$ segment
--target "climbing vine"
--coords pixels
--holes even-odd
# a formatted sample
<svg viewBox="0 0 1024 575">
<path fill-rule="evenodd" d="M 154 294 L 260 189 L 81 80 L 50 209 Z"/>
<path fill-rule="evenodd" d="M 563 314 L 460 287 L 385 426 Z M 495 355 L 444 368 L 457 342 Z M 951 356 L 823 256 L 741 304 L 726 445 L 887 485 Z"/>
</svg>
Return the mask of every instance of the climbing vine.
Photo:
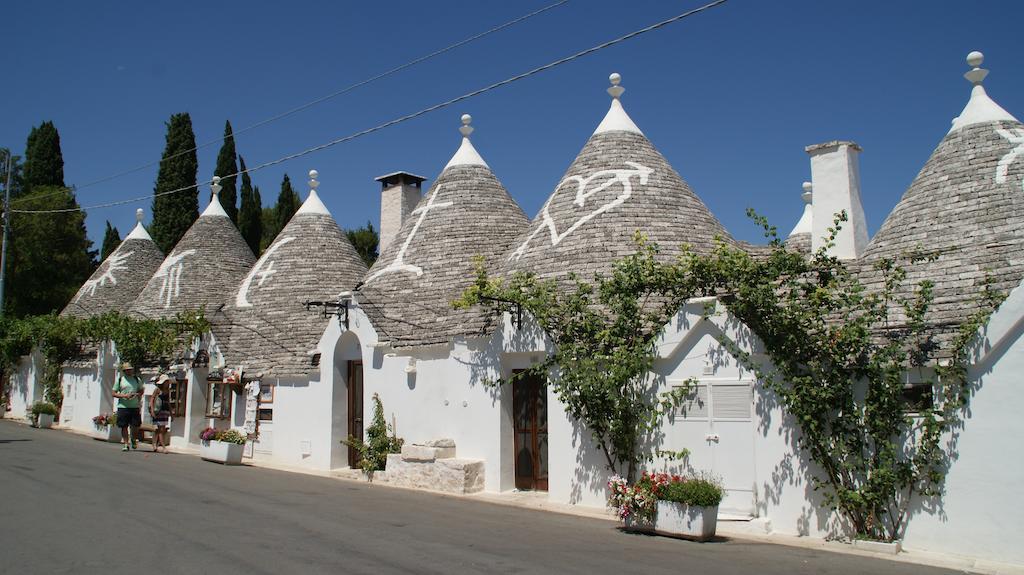
<svg viewBox="0 0 1024 575">
<path fill-rule="evenodd" d="M 38 349 L 45 362 L 41 381 L 47 400 L 58 405 L 62 401 L 60 379 L 62 365 L 82 354 L 84 345 L 113 341 L 120 359 L 140 366 L 164 364 L 179 350 L 190 344 L 192 340 L 210 329 L 202 310 L 182 312 L 170 319 L 139 319 L 117 312 L 111 312 L 87 318 L 80 318 L 54 315 L 32 316 L 21 318 L 3 318 L 0 322 L 0 371 L 7 376 L 20 359 Z"/>
<path fill-rule="evenodd" d="M 655 434 L 664 413 L 681 399 L 680 395 L 655 397 L 651 371 L 656 354 L 653 343 L 685 302 L 694 296 L 715 296 L 730 314 L 756 334 L 764 355 L 753 355 L 726 337 L 721 342 L 759 381 L 799 430 L 798 445 L 815 465 L 809 476 L 827 508 L 837 513 L 857 537 L 891 541 L 902 537 L 915 500 L 940 496 L 950 456 L 942 438 L 960 425 L 971 394 L 967 370 L 970 346 L 1004 297 L 986 282 L 980 291 L 978 311 L 963 319 L 944 347 L 937 345 L 940 326 L 930 320 L 934 284 L 928 280 L 910 284 L 904 266 L 939 259 L 940 255 L 921 251 L 875 262 L 870 270 L 861 269 L 865 262 L 850 264 L 827 255 L 846 216 L 839 213 L 822 248 L 810 255 L 788 250 L 764 218 L 750 212 L 769 240 L 769 249 L 757 255 L 721 240 L 711 254 L 696 254 L 686 249 L 677 261 L 665 264 L 657 259 L 658 247 L 638 237 L 638 252 L 617 262 L 610 277 L 594 277 L 594 282 L 541 280 L 521 272 L 504 281 L 490 277 L 479 264 L 475 282 L 455 304 L 458 308 L 479 303 L 503 312 L 527 311 L 553 343 L 546 359 L 510 379 L 531 374 L 545 377 L 570 415 L 589 429 L 612 471 L 625 466 L 631 479 L 638 465 L 657 451 Z M 910 406 L 903 394 L 909 383 L 926 391 L 922 404 Z"/>
<path fill-rule="evenodd" d="M 528 273 L 517 273 L 507 281 L 490 277 L 479 260 L 476 280 L 453 305 L 460 307 L 483 304 L 497 311 L 527 311 L 554 344 L 544 360 L 495 384 L 509 383 L 532 375 L 547 381 L 569 415 L 586 426 L 610 470 L 633 481 L 641 465 L 656 456 L 681 457 L 687 454 L 657 451 L 659 429 L 666 415 L 688 394 L 688 384 L 661 394 L 654 394 L 650 374 L 656 355 L 655 343 L 670 319 L 695 292 L 693 279 L 677 275 L 675 268 L 657 263 L 658 247 L 637 234 L 637 252 L 617 262 L 608 276 L 596 275 L 591 283 L 571 274 L 564 281 L 539 279 Z"/>
<path fill-rule="evenodd" d="M 763 364 L 730 341 L 722 341 L 736 357 L 757 374 L 763 385 L 774 393 L 800 430 L 799 444 L 820 470 L 811 476 L 815 488 L 824 495 L 824 503 L 845 519 L 858 537 L 889 541 L 902 538 L 915 497 L 939 497 L 948 462 L 942 443 L 943 435 L 959 425 L 970 394 L 967 376 L 968 347 L 1003 298 L 986 283 L 981 291 L 979 311 L 964 319 L 945 350 L 936 345 L 937 326 L 929 320 L 934 284 L 927 280 L 908 285 L 905 265 L 937 260 L 938 254 L 920 252 L 875 262 L 871 271 L 881 279 L 867 285 L 858 271 L 827 253 L 847 215 L 839 213 L 823 247 L 809 257 L 786 249 L 764 217 L 749 212 L 770 241 L 770 255 L 757 259 L 745 251 L 722 243 L 715 252 L 706 256 L 690 255 L 684 264 L 707 292 L 719 295 L 727 310 L 757 335 L 771 364 Z M 909 381 L 935 395 L 936 399 L 911 408 L 902 396 Z"/>
</svg>

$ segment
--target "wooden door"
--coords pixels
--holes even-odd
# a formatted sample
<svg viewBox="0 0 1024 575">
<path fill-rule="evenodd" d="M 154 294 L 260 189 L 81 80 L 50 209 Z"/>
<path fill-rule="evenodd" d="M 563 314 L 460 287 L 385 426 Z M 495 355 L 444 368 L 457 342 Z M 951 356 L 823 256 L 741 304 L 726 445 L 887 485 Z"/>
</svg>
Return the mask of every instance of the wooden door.
<svg viewBox="0 0 1024 575">
<path fill-rule="evenodd" d="M 548 446 L 546 381 L 538 377 L 530 377 L 514 382 L 513 387 L 513 403 L 515 466 L 515 484 L 517 489 L 548 491 Z"/>
<path fill-rule="evenodd" d="M 348 436 L 363 440 L 363 366 L 360 360 L 348 360 L 347 393 L 348 415 Z M 348 451 L 349 464 L 351 468 L 359 468 L 360 455 L 354 447 L 349 446 Z"/>
</svg>

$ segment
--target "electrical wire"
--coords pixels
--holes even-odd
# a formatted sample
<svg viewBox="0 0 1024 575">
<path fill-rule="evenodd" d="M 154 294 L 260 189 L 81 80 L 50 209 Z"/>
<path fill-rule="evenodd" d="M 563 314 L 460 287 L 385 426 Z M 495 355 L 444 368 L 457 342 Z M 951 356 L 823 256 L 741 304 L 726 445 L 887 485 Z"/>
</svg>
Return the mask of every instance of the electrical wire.
<svg viewBox="0 0 1024 575">
<path fill-rule="evenodd" d="M 565 4 L 571 0 L 560 0 L 554 3 L 464 39 L 460 41 L 358 82 L 289 110 L 233 132 L 229 137 L 233 139 L 238 135 L 287 117 L 376 81 L 380 80 L 475 41 Z M 76 192 L 89 187 L 128 175 L 159 164 L 172 159 L 224 141 L 226 137 L 212 140 L 178 152 L 160 160 L 151 162 L 74 187 Z M 59 194 L 59 192 L 32 197 L 12 200 L 12 205 L 30 199 L 38 199 Z"/>
<path fill-rule="evenodd" d="M 256 171 L 326 149 L 416 118 L 543 72 L 620 43 L 705 11 L 725 3 L 728 0 L 716 0 L 702 6 L 576 53 L 484 87 L 372 127 L 256 166 L 221 177 L 222 179 Z M 169 191 L 122 200 L 83 207 L 51 210 L 10 210 L 15 213 L 64 213 L 111 207 L 132 203 L 165 195 L 198 189 L 199 183 Z"/>
</svg>

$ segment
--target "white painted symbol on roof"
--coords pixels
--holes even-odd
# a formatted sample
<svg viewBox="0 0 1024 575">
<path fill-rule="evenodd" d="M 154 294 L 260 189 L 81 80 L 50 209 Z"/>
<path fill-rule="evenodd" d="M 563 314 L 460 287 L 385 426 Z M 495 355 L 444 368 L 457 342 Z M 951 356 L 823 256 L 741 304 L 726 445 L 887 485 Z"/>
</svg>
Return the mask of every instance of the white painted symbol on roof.
<svg viewBox="0 0 1024 575">
<path fill-rule="evenodd" d="M 163 278 L 163 282 L 158 296 L 164 303 L 164 309 L 169 308 L 173 299 L 177 297 L 180 293 L 180 280 L 184 266 L 183 258 L 194 254 L 196 250 L 192 249 L 186 250 L 176 255 L 168 256 L 154 275 L 154 278 Z"/>
<path fill-rule="evenodd" d="M 252 307 L 252 304 L 248 301 L 247 297 L 252 285 L 254 279 L 259 276 L 257 287 L 261 287 L 271 276 L 277 272 L 273 267 L 275 262 L 269 259 L 280 247 L 296 239 L 293 235 L 282 238 L 271 246 L 261 257 L 254 266 L 242 283 L 236 295 L 236 308 L 243 308 Z"/>
<path fill-rule="evenodd" d="M 453 205 L 453 202 L 434 203 L 443 185 L 438 185 L 426 204 L 424 206 L 416 208 L 410 215 L 414 215 L 419 214 L 419 218 L 410 232 L 395 258 L 389 265 L 376 272 L 366 279 L 364 283 L 368 283 L 381 276 L 387 273 L 400 272 L 409 272 L 414 273 L 417 277 L 423 274 L 422 268 L 411 264 L 405 264 L 404 259 L 405 253 L 427 215 L 432 209 L 447 207 Z"/>
<path fill-rule="evenodd" d="M 97 289 L 107 284 L 116 285 L 117 280 L 113 273 L 127 268 L 126 261 L 133 253 L 133 251 L 128 251 L 123 253 L 115 253 L 110 255 L 106 261 L 106 268 L 100 277 L 86 281 L 74 301 L 77 303 L 87 292 L 89 296 L 95 296 Z"/>
<path fill-rule="evenodd" d="M 646 185 L 649 177 L 654 170 L 637 163 L 628 161 L 623 163 L 632 168 L 600 170 L 586 177 L 576 175 L 565 178 L 558 186 L 542 210 L 540 223 L 530 236 L 509 256 L 509 260 L 522 258 L 528 245 L 539 232 L 546 228 L 550 231 L 551 246 L 556 246 L 566 237 L 593 218 L 622 204 L 631 197 L 633 190 L 631 177 L 636 176 L 640 185 Z M 563 232 L 559 233 L 549 211 L 551 203 L 567 182 L 576 182 L 576 189 L 573 204 L 582 207 L 591 196 L 617 184 L 622 185 L 622 192 L 615 198 L 581 217 Z M 587 191 L 593 181 L 607 178 L 599 184 Z"/>
<path fill-rule="evenodd" d="M 1009 167 L 1014 161 L 1024 153 L 1024 129 L 1016 128 L 1011 130 L 997 129 L 996 132 L 1012 144 L 1016 144 L 1014 148 L 1000 159 L 997 166 L 995 179 L 996 183 L 1005 183 L 1007 179 Z M 1022 189 L 1024 189 L 1024 182 L 1022 182 Z"/>
</svg>

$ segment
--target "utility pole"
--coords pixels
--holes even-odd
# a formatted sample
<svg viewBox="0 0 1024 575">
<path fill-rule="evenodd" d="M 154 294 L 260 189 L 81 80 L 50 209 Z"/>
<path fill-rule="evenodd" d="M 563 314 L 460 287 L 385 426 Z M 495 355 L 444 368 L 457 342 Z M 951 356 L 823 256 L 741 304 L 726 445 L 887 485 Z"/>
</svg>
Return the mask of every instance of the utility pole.
<svg viewBox="0 0 1024 575">
<path fill-rule="evenodd" d="M 7 167 L 2 219 L 3 228 L 2 245 L 0 245 L 0 318 L 2 318 L 4 313 L 4 291 L 6 271 L 7 248 L 10 219 L 10 196 L 12 161 L 12 153 L 8 149 L 7 160 Z"/>
</svg>

